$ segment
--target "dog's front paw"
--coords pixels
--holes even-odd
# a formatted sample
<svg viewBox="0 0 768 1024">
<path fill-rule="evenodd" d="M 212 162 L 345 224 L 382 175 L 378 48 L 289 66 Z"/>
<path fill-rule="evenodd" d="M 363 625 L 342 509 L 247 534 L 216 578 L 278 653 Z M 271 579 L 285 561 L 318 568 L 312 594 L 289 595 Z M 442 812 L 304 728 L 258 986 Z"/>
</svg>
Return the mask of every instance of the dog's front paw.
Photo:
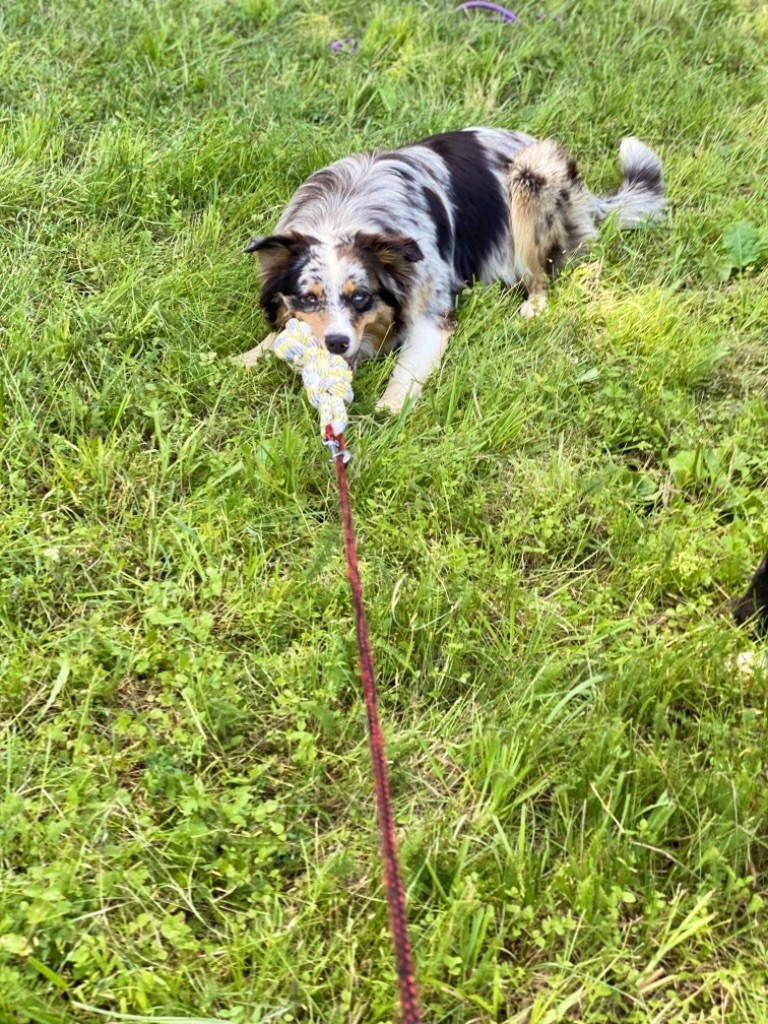
<svg viewBox="0 0 768 1024">
<path fill-rule="evenodd" d="M 404 410 L 409 411 L 417 401 L 421 391 L 421 385 L 412 379 L 407 387 L 398 382 L 391 382 L 378 402 L 375 407 L 375 411 L 395 416 L 401 414 Z"/>
<path fill-rule="evenodd" d="M 404 403 L 404 398 L 397 396 L 393 396 L 389 397 L 385 395 L 376 403 L 375 410 L 376 413 L 383 413 L 387 415 L 398 415 L 402 410 Z"/>
<path fill-rule="evenodd" d="M 522 304 L 519 311 L 522 316 L 527 319 L 532 319 L 544 311 L 547 305 L 547 299 L 545 295 L 533 295 Z"/>
<path fill-rule="evenodd" d="M 229 357 L 228 361 L 234 365 L 248 368 L 252 367 L 263 358 L 267 350 L 258 348 L 246 352 L 235 355 Z"/>
<path fill-rule="evenodd" d="M 243 353 L 229 357 L 229 361 L 231 364 L 243 366 L 248 368 L 254 365 L 268 353 L 272 351 L 275 335 L 271 333 L 261 342 L 253 348 Z"/>
</svg>

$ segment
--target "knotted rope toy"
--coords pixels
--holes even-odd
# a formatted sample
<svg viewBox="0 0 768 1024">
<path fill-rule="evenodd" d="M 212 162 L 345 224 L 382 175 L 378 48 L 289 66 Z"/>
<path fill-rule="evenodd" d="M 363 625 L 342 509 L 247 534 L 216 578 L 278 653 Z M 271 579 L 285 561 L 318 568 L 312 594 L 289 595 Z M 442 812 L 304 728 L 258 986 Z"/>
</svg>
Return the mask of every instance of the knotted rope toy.
<svg viewBox="0 0 768 1024">
<path fill-rule="evenodd" d="M 273 342 L 272 348 L 275 354 L 300 372 L 311 404 L 319 410 L 322 442 L 330 449 L 338 480 L 347 567 L 355 616 L 357 645 L 368 723 L 369 748 L 376 796 L 384 872 L 384 888 L 388 907 L 395 954 L 402 1019 L 403 1024 L 421 1024 L 412 953 L 407 928 L 405 893 L 399 867 L 394 815 L 391 804 L 384 739 L 378 715 L 373 658 L 364 607 L 346 470 L 346 464 L 350 457 L 343 434 L 348 422 L 346 405 L 354 398 L 351 386 L 352 372 L 343 357 L 329 353 L 317 340 L 306 323 L 291 319 Z"/>
<path fill-rule="evenodd" d="M 319 411 L 321 434 L 325 443 L 328 437 L 328 427 L 337 436 L 343 433 L 348 424 L 347 405 L 354 397 L 351 385 L 352 371 L 343 357 L 331 353 L 316 340 L 308 324 L 292 318 L 277 336 L 273 344 L 273 352 L 300 373 L 310 402 Z"/>
</svg>

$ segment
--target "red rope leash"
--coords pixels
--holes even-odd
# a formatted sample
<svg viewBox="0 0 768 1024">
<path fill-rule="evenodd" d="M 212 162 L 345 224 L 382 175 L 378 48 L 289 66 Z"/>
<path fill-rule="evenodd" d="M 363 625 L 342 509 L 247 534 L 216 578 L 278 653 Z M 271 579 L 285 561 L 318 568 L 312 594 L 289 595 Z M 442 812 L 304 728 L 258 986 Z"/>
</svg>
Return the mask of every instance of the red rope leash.
<svg viewBox="0 0 768 1024">
<path fill-rule="evenodd" d="M 421 1024 L 412 954 L 407 929 L 405 895 L 399 868 L 394 820 L 392 812 L 383 736 L 377 709 L 373 660 L 364 607 L 350 503 L 345 457 L 341 454 L 346 450 L 343 434 L 337 435 L 329 425 L 325 432 L 326 442 L 330 442 L 338 480 L 348 572 L 356 621 L 356 632 L 361 674 L 367 712 L 370 754 L 376 793 L 384 870 L 384 883 L 396 956 L 399 992 L 403 1024 Z"/>
</svg>

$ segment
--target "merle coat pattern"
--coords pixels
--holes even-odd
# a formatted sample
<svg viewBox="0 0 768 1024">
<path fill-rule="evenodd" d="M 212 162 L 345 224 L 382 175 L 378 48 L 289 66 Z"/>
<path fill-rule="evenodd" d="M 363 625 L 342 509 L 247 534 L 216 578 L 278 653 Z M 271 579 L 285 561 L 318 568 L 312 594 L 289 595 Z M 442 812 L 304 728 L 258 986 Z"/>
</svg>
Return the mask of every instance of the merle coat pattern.
<svg viewBox="0 0 768 1024">
<path fill-rule="evenodd" d="M 531 318 L 545 307 L 548 282 L 570 257 L 596 236 L 603 218 L 615 211 L 620 227 L 630 228 L 665 215 L 661 165 L 657 155 L 633 137 L 621 143 L 622 186 L 614 196 L 595 197 L 580 180 L 574 159 L 554 140 L 536 141 L 525 133 L 476 127 L 438 135 L 398 149 L 349 156 L 311 175 L 297 190 L 271 235 L 254 238 L 245 249 L 259 258 L 262 280 L 261 303 L 275 332 L 292 316 L 309 323 L 320 342 L 355 366 L 360 361 L 398 349 L 396 365 L 378 407 L 395 413 L 418 394 L 428 375 L 439 366 L 452 331 L 456 297 L 463 287 L 475 281 L 523 286 L 528 295 L 519 312 Z M 248 366 L 270 348 L 274 334 L 240 358 Z"/>
</svg>

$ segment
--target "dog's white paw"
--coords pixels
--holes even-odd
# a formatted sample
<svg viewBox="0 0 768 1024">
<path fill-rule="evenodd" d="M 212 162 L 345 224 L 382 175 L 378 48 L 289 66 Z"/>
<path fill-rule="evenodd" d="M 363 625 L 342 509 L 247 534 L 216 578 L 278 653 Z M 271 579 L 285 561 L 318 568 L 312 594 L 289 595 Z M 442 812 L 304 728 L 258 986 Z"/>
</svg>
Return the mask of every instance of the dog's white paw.
<svg viewBox="0 0 768 1024">
<path fill-rule="evenodd" d="M 253 348 L 245 352 L 229 357 L 229 363 L 246 367 L 250 367 L 254 365 L 267 354 L 271 352 L 275 338 L 275 334 L 270 334 L 261 342 Z"/>
<path fill-rule="evenodd" d="M 545 295 L 533 295 L 522 304 L 519 311 L 522 316 L 527 319 L 532 319 L 544 311 L 547 305 L 547 299 Z"/>
<path fill-rule="evenodd" d="M 233 364 L 249 368 L 253 366 L 262 359 L 265 354 L 265 350 L 252 350 L 247 352 L 229 357 L 229 362 Z"/>
<path fill-rule="evenodd" d="M 383 412 L 396 417 L 405 410 L 409 412 L 418 399 L 422 387 L 414 381 L 407 390 L 399 386 L 389 387 L 377 403 L 375 408 L 376 412 Z"/>
<path fill-rule="evenodd" d="M 400 397 L 387 397 L 385 394 L 376 404 L 375 411 L 381 413 L 385 413 L 389 415 L 397 415 L 401 412 L 404 405 L 405 399 Z"/>
</svg>

